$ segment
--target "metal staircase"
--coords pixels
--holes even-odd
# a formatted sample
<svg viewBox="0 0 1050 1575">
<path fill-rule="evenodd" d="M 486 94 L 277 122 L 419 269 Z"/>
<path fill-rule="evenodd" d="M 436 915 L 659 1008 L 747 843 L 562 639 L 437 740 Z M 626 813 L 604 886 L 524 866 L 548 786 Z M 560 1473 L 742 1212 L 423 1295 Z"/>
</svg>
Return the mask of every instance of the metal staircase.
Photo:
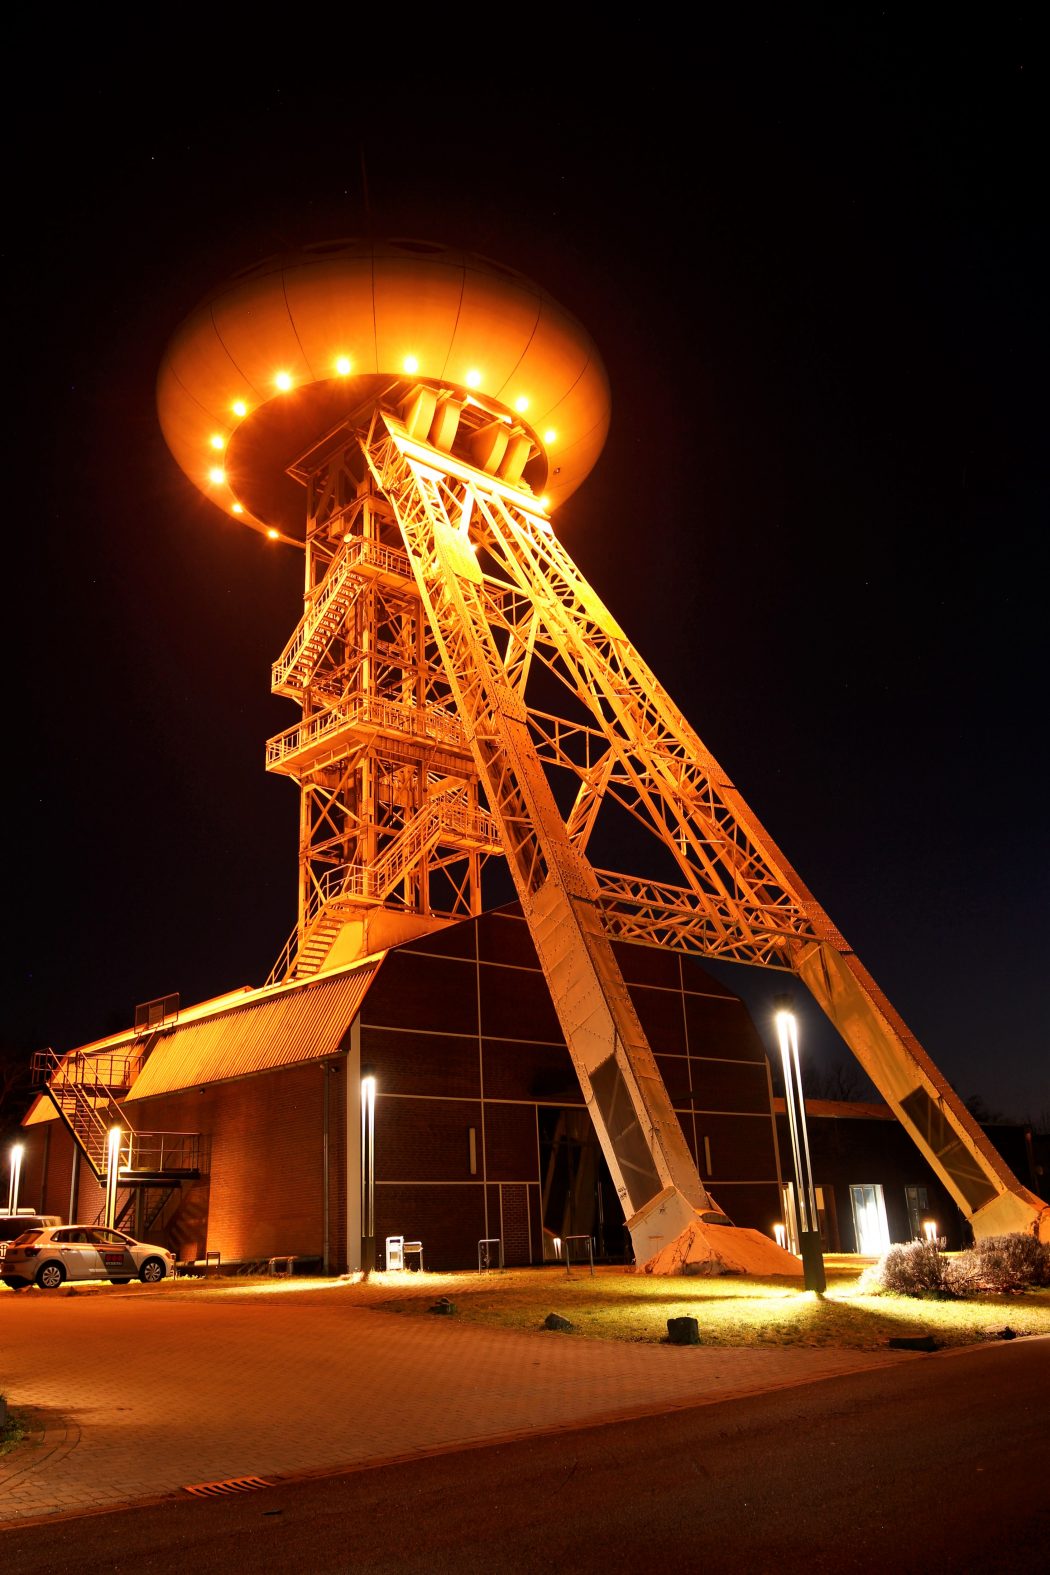
<svg viewBox="0 0 1050 1575">
<path fill-rule="evenodd" d="M 127 1187 L 119 1191 L 113 1227 L 118 1230 L 128 1230 L 144 1240 L 165 1210 L 170 1200 L 180 1189 L 177 1184 L 162 1184 L 156 1187 Z M 105 1223 L 105 1207 L 102 1207 L 91 1223 L 99 1227 Z M 140 1196 L 143 1200 L 141 1224 L 136 1228 L 135 1221 L 136 1211 Z"/>
<path fill-rule="evenodd" d="M 485 811 L 469 806 L 459 794 L 430 799 L 408 822 L 373 866 L 338 866 L 329 871 L 315 890 L 301 941 L 298 929 L 291 934 L 266 982 L 268 986 L 288 979 L 313 977 L 323 965 L 338 934 L 355 909 L 388 903 L 398 886 L 425 857 L 439 847 L 490 854 L 501 851 L 496 820 Z"/>
<path fill-rule="evenodd" d="M 271 691 L 302 701 L 302 694 L 313 678 L 319 663 L 347 617 L 358 595 L 371 582 L 410 587 L 413 583 L 411 569 L 406 554 L 375 541 L 355 537 L 344 543 L 334 558 L 316 593 L 281 655 L 272 666 Z"/>
<path fill-rule="evenodd" d="M 126 1109 L 117 1098 L 129 1090 L 155 1035 L 146 1044 L 136 1045 L 133 1050 L 93 1056 L 78 1052 L 63 1057 L 49 1047 L 33 1054 L 33 1075 L 49 1097 L 98 1181 L 105 1181 L 109 1165 L 109 1133 L 115 1128 L 120 1128 L 119 1171 L 123 1186 L 133 1188 L 194 1179 L 200 1175 L 200 1133 L 136 1131 L 129 1122 Z"/>
</svg>

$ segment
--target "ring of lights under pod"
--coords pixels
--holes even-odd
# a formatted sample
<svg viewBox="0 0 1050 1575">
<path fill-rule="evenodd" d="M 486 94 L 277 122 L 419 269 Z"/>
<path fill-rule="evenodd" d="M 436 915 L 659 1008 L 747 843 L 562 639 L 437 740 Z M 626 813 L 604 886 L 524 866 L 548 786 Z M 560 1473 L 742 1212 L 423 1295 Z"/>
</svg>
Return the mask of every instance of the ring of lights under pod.
<svg viewBox="0 0 1050 1575">
<path fill-rule="evenodd" d="M 343 241 L 269 259 L 233 277 L 204 300 L 181 325 L 168 344 L 158 376 L 157 401 L 163 434 L 179 466 L 202 493 L 239 521 L 287 540 L 302 540 L 302 488 L 287 472 L 294 460 L 341 420 L 405 377 L 451 390 L 528 433 L 532 453 L 521 480 L 553 508 L 576 489 L 593 466 L 608 434 L 610 404 L 607 376 L 596 347 L 582 326 L 538 286 L 518 272 L 474 255 L 415 241 Z"/>
</svg>

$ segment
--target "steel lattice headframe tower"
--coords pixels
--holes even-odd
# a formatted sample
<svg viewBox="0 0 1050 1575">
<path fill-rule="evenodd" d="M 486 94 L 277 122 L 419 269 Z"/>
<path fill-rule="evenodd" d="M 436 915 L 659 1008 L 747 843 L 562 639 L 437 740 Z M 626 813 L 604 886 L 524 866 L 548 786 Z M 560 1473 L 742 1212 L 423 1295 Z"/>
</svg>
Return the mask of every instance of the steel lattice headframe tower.
<svg viewBox="0 0 1050 1575">
<path fill-rule="evenodd" d="M 171 341 L 157 395 L 165 437 L 186 475 L 231 516 L 305 552 L 305 612 L 273 669 L 273 689 L 302 705 L 302 719 L 267 743 L 267 767 L 301 785 L 299 920 L 270 981 L 305 977 L 481 910 L 483 864 L 498 854 L 506 860 L 641 1262 L 676 1241 L 679 1255 L 778 1272 L 797 1265 L 757 1233 L 731 1227 L 702 1184 L 615 959 L 612 940 L 625 939 L 791 972 L 804 982 L 981 1236 L 1020 1228 L 1050 1236 L 1050 1211 L 1017 1181 L 557 540 L 549 509 L 581 483 L 601 450 L 608 426 L 608 388 L 599 355 L 583 329 L 534 284 L 502 266 L 419 242 L 349 243 L 271 260 L 231 281 L 196 310 Z M 602 851 L 625 844 L 617 819 L 649 834 L 631 839 L 639 874 L 600 868 Z"/>
</svg>

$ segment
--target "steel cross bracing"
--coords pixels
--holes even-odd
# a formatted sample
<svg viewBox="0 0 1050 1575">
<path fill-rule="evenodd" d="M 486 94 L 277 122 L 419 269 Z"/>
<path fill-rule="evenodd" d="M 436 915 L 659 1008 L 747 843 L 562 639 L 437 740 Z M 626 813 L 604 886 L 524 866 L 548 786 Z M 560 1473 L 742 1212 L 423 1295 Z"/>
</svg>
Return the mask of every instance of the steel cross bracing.
<svg viewBox="0 0 1050 1575">
<path fill-rule="evenodd" d="M 573 1060 L 631 1228 L 654 1203 L 663 1202 L 666 1215 L 660 1235 L 671 1241 L 684 1228 L 691 1213 L 718 1213 L 701 1183 L 599 916 L 597 880 L 583 852 L 574 846 L 529 733 L 521 687 L 530 641 L 500 652 L 492 619 L 494 605 L 467 532 L 470 508 L 477 495 L 466 486 L 458 494 L 445 475 L 405 456 L 386 423 L 366 452 L 377 484 L 393 505 L 474 758 Z"/>
<path fill-rule="evenodd" d="M 709 1206 L 613 957 L 610 937 L 630 938 L 794 972 L 803 979 L 951 1193 L 983 1234 L 1050 1221 L 1046 1208 L 1017 1181 L 946 1082 L 561 546 L 536 500 L 414 438 L 395 414 L 376 415 L 363 446 L 377 488 L 393 507 L 453 696 L 585 1091 L 628 1213 L 636 1212 L 661 1188 L 672 1188 L 695 1209 Z M 604 806 L 617 804 L 656 836 L 664 864 L 676 867 L 683 884 L 594 870 L 586 855 Z M 528 703 L 526 692 L 540 668 L 567 689 L 581 715 L 567 719 Z M 566 812 L 560 810 L 545 769 L 570 773 L 577 786 Z M 649 1165 L 639 1158 L 638 1139 L 652 1151 Z"/>
</svg>

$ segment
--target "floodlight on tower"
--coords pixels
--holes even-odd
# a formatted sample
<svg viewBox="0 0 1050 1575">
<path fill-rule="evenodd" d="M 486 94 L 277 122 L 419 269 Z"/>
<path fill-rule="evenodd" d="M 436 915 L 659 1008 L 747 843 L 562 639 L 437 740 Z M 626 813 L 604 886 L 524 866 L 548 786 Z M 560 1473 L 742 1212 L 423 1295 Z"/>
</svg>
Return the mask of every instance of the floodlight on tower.
<svg viewBox="0 0 1050 1575">
<path fill-rule="evenodd" d="M 561 545 L 546 515 L 581 485 L 600 454 L 609 426 L 609 389 L 600 354 L 584 328 L 531 280 L 479 258 L 420 242 L 352 242 L 270 259 L 216 290 L 173 335 L 157 381 L 161 425 L 176 461 L 220 509 L 304 552 L 305 612 L 273 667 L 272 690 L 301 706 L 301 718 L 267 742 L 266 769 L 290 777 L 301 790 L 298 922 L 270 976 L 273 983 L 305 977 L 481 911 L 483 867 L 498 855 L 506 860 L 634 1242 L 636 1259 L 666 1269 L 699 1264 L 797 1274 L 798 1261 L 758 1232 L 735 1228 L 704 1187 L 616 961 L 612 943 L 620 938 L 794 973 L 808 986 L 979 1233 L 1050 1227 L 1050 1212 L 1014 1178 Z M 599 868 L 592 854 L 617 812 L 648 828 L 655 865 L 640 875 Z M 226 444 L 222 491 L 206 487 L 198 458 L 224 412 L 246 410 Z M 565 815 L 552 782 L 571 781 L 576 797 Z M 550 678 L 562 681 L 560 714 L 549 712 Z"/>
</svg>

